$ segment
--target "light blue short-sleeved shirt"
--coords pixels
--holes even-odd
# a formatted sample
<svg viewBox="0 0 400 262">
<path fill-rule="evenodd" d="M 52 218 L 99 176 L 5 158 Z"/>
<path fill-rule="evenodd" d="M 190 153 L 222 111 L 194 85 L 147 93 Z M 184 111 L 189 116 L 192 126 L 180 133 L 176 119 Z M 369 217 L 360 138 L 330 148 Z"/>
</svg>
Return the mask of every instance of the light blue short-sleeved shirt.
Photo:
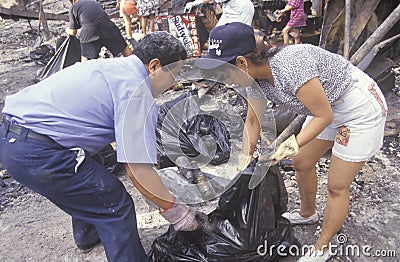
<svg viewBox="0 0 400 262">
<path fill-rule="evenodd" d="M 156 163 L 156 141 L 155 132 L 157 117 L 157 107 L 153 98 L 146 68 L 135 55 L 127 57 L 110 59 L 99 59 L 73 65 L 58 72 L 42 81 L 6 98 L 3 114 L 11 123 L 23 126 L 41 134 L 47 135 L 66 148 L 80 147 L 92 155 L 111 142 L 116 141 L 117 149 L 117 161 L 128 163 Z"/>
</svg>

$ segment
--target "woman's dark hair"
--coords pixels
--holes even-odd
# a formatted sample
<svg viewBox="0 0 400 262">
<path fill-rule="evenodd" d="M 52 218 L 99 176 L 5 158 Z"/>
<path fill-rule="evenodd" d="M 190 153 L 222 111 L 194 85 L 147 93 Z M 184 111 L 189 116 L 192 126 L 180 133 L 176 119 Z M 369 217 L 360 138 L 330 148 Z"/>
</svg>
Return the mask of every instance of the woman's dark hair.
<svg viewBox="0 0 400 262">
<path fill-rule="evenodd" d="M 254 64 L 258 65 L 262 65 L 268 62 L 268 58 L 273 56 L 278 52 L 284 48 L 286 47 L 286 45 L 280 44 L 270 44 L 261 43 L 257 44 L 255 49 L 249 53 L 245 55 L 242 55 L 247 59 L 248 59 Z"/>
<path fill-rule="evenodd" d="M 166 32 L 160 31 L 156 31 L 158 32 L 151 33 L 142 38 L 138 43 L 133 52 L 144 64 L 148 64 L 151 60 L 156 58 L 160 60 L 161 65 L 164 66 L 187 58 L 187 54 L 186 50 L 180 40 L 176 38 L 170 34 Z"/>
</svg>

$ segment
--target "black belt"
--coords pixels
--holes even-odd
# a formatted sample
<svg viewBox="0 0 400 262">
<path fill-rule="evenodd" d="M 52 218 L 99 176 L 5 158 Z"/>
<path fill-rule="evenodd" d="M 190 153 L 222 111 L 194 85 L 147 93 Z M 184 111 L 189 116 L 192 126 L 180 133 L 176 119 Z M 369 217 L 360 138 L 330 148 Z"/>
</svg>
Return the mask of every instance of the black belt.
<svg viewBox="0 0 400 262">
<path fill-rule="evenodd" d="M 55 143 L 53 139 L 52 139 L 46 135 L 43 135 L 35 132 L 31 130 L 26 128 L 27 130 L 27 137 L 33 139 L 42 141 L 50 143 Z M 7 126 L 8 123 L 8 131 L 13 133 L 17 135 L 21 135 L 21 133 L 24 128 L 16 125 L 14 125 L 5 120 Z"/>
</svg>

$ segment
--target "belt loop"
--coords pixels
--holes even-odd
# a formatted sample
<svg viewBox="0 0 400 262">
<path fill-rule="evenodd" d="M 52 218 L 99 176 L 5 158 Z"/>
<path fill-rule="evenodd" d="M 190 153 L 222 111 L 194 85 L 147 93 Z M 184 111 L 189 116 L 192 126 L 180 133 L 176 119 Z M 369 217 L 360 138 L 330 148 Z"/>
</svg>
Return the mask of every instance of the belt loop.
<svg viewBox="0 0 400 262">
<path fill-rule="evenodd" d="M 22 127 L 21 126 L 21 130 L 20 137 L 21 141 L 26 141 L 28 135 L 29 129 Z"/>
</svg>

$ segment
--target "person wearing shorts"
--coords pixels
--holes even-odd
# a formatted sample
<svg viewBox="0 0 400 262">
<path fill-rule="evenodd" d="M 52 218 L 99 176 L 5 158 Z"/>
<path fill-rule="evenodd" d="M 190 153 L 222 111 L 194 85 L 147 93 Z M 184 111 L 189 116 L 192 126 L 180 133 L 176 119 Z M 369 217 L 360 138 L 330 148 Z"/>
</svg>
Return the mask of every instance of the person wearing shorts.
<svg viewBox="0 0 400 262">
<path fill-rule="evenodd" d="M 105 11 L 100 4 L 94 0 L 70 0 L 72 4 L 69 14 L 69 28 L 66 33 L 76 36 L 78 28 L 80 31 L 79 39 L 81 43 L 81 48 L 82 62 L 92 59 L 97 59 L 103 46 L 107 48 L 112 54 L 116 58 L 121 52 L 123 56 L 128 56 L 132 54 L 132 52 L 122 36 L 118 28 L 110 19 Z"/>
<path fill-rule="evenodd" d="M 296 45 L 272 45 L 261 43 L 257 44 L 252 27 L 242 23 L 231 23 L 213 29 L 210 33 L 210 42 L 216 43 L 209 48 L 208 58 L 195 61 L 196 66 L 203 69 L 216 70 L 218 66 L 222 67 L 225 62 L 230 62 L 249 75 L 248 79 L 236 79 L 236 84 L 247 87 L 248 107 L 243 138 L 242 152 L 239 158 L 240 166 L 250 162 L 260 137 L 260 123 L 267 104 L 267 99 L 296 113 L 308 116 L 300 132 L 296 135 L 292 135 L 278 146 L 269 160 L 274 164 L 285 158 L 292 158 L 301 200 L 300 209 L 283 215 L 293 224 L 310 224 L 319 222 L 319 217 L 315 206 L 317 187 L 316 163 L 331 149 L 327 201 L 324 214 L 324 219 L 321 234 L 311 250 L 298 261 L 327 261 L 331 255 L 328 249 L 332 238 L 341 228 L 347 216 L 349 205 L 349 189 L 352 182 L 367 160 L 374 156 L 382 146 L 387 112 L 387 106 L 384 96 L 375 81 L 340 55 L 332 53 L 319 47 L 308 44 Z M 234 75 L 224 72 L 229 84 Z"/>
<path fill-rule="evenodd" d="M 300 28 L 306 26 L 306 15 L 304 11 L 304 0 L 289 0 L 287 4 L 284 9 L 278 11 L 277 21 L 280 22 L 284 13 L 290 11 L 290 18 L 286 26 L 282 30 L 284 40 L 284 44 L 289 44 L 289 34 L 292 30 L 294 34 L 294 40 L 295 38 L 294 44 L 300 44 L 301 37 Z"/>
<path fill-rule="evenodd" d="M 140 15 L 142 32 L 145 36 L 147 33 L 147 22 L 149 19 L 149 31 L 153 33 L 155 29 L 154 24 L 155 14 L 157 13 L 158 9 L 158 1 L 156 0 L 137 0 L 138 17 Z"/>
<path fill-rule="evenodd" d="M 131 0 L 117 0 L 117 6 L 119 7 L 119 11 L 120 17 L 122 17 L 124 21 L 124 23 L 126 35 L 128 39 L 132 39 L 132 16 L 134 16 L 134 18 L 137 14 L 136 15 L 129 13 L 127 13 L 124 7 L 126 2 L 135 2 Z"/>
</svg>

